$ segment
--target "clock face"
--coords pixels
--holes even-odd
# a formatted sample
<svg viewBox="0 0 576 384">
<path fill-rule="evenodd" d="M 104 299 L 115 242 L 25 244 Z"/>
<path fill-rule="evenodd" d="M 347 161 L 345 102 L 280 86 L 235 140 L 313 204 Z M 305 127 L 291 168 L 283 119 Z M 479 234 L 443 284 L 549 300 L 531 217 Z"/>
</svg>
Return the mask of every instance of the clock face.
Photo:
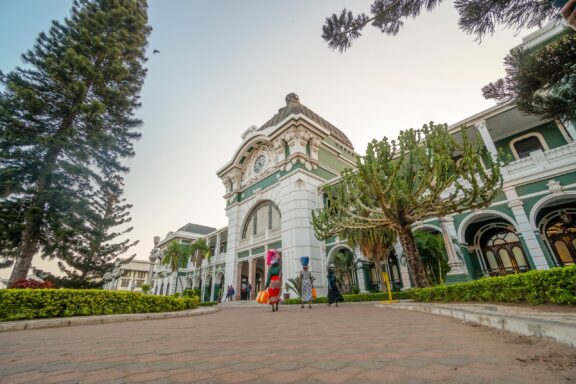
<svg viewBox="0 0 576 384">
<path fill-rule="evenodd" d="M 262 171 L 266 164 L 266 159 L 264 155 L 260 155 L 255 161 L 254 166 L 254 170 L 257 174 L 258 173 Z"/>
</svg>

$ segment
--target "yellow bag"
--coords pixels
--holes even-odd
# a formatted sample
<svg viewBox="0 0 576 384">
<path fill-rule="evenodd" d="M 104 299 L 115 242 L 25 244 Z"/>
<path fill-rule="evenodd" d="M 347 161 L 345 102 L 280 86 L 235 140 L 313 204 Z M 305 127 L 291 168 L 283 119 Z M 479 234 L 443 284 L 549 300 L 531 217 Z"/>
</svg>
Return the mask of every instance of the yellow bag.
<svg viewBox="0 0 576 384">
<path fill-rule="evenodd" d="M 267 290 L 263 290 L 258 293 L 256 300 L 257 302 L 263 304 L 267 304 L 269 298 L 269 294 Z"/>
<path fill-rule="evenodd" d="M 312 298 L 315 299 L 316 299 L 317 296 L 316 289 L 314 286 L 312 289 Z"/>
</svg>

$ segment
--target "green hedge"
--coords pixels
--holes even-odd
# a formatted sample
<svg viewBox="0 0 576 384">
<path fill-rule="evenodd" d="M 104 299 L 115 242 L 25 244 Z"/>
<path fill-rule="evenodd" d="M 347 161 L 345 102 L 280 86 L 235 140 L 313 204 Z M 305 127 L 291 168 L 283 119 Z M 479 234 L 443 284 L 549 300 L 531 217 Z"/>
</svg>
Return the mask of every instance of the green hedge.
<svg viewBox="0 0 576 384">
<path fill-rule="evenodd" d="M 388 293 L 368 293 L 366 294 L 355 294 L 343 295 L 345 302 L 363 302 L 388 300 Z M 406 292 L 393 292 L 393 300 L 405 299 L 409 298 Z M 291 299 L 285 300 L 282 303 L 290 305 L 296 304 L 300 304 L 300 299 L 298 298 Z M 328 302 L 326 297 L 317 297 L 312 303 L 324 304 Z"/>
<path fill-rule="evenodd" d="M 218 304 L 218 303 L 214 301 L 211 301 L 207 302 L 199 302 L 198 305 L 201 306 L 213 306 Z"/>
<path fill-rule="evenodd" d="M 0 291 L 0 321 L 27 319 L 75 316 L 120 314 L 133 313 L 163 312 L 178 311 L 196 308 L 198 304 L 197 298 L 177 298 L 165 296 L 146 295 L 138 292 L 112 291 L 91 289 L 87 290 L 59 289 L 7 289 Z"/>
<path fill-rule="evenodd" d="M 548 270 L 532 271 L 524 273 L 499 277 L 492 277 L 484 278 L 471 282 L 440 286 L 429 288 L 408 290 L 407 294 L 416 301 L 441 301 L 446 302 L 450 301 L 475 302 L 527 302 L 531 304 L 542 304 L 546 303 L 561 304 L 576 304 L 576 266 L 557 268 Z"/>
</svg>

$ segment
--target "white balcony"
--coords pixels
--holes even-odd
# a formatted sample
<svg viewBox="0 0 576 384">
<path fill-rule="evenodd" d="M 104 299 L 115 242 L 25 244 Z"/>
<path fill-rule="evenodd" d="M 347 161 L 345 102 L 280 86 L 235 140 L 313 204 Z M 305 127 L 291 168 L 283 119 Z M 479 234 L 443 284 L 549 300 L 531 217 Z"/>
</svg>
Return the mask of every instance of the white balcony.
<svg viewBox="0 0 576 384">
<path fill-rule="evenodd" d="M 530 176 L 537 177 L 537 174 L 547 171 L 552 171 L 557 170 L 561 173 L 563 168 L 568 167 L 572 165 L 576 165 L 576 141 L 560 147 L 545 151 L 540 150 L 532 152 L 528 157 L 514 161 L 502 168 L 505 181 Z"/>
<path fill-rule="evenodd" d="M 281 233 L 281 229 L 276 229 L 274 230 L 268 230 L 264 233 L 252 235 L 244 239 L 240 239 L 239 244 L 239 248 L 245 248 L 251 246 L 258 245 L 262 245 L 259 243 L 265 243 L 271 240 L 280 238 Z"/>
</svg>

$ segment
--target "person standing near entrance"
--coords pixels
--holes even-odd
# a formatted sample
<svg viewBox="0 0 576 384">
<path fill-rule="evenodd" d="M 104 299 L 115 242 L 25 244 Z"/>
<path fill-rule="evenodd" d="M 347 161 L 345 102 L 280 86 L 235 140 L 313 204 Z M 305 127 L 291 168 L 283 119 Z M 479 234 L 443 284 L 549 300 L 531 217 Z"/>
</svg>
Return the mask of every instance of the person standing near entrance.
<svg viewBox="0 0 576 384">
<path fill-rule="evenodd" d="M 231 284 L 230 289 L 230 301 L 233 301 L 235 294 L 235 290 L 233 286 Z"/>
<path fill-rule="evenodd" d="M 301 308 L 304 308 L 304 302 L 308 302 L 310 308 L 312 308 L 312 301 L 313 297 L 312 293 L 313 285 L 313 277 L 311 273 L 308 269 L 309 258 L 306 256 L 299 258 L 303 268 L 300 272 L 300 277 L 301 303 Z"/>
<path fill-rule="evenodd" d="M 268 250 L 266 263 L 270 266 L 265 286 L 268 290 L 269 297 L 268 302 L 272 307 L 272 311 L 274 312 L 278 311 L 278 305 L 280 298 L 280 293 L 282 285 L 281 280 L 281 269 L 280 258 L 276 250 Z"/>
<path fill-rule="evenodd" d="M 335 264 L 330 264 L 328 269 L 328 273 L 327 277 L 328 281 L 328 307 L 335 302 L 337 307 L 339 302 L 343 302 L 344 300 L 340 291 L 338 284 L 337 278 L 335 272 Z"/>
<path fill-rule="evenodd" d="M 246 288 L 247 298 L 246 298 L 249 302 L 251 299 L 251 293 L 252 287 L 250 283 L 248 283 Z"/>
</svg>

